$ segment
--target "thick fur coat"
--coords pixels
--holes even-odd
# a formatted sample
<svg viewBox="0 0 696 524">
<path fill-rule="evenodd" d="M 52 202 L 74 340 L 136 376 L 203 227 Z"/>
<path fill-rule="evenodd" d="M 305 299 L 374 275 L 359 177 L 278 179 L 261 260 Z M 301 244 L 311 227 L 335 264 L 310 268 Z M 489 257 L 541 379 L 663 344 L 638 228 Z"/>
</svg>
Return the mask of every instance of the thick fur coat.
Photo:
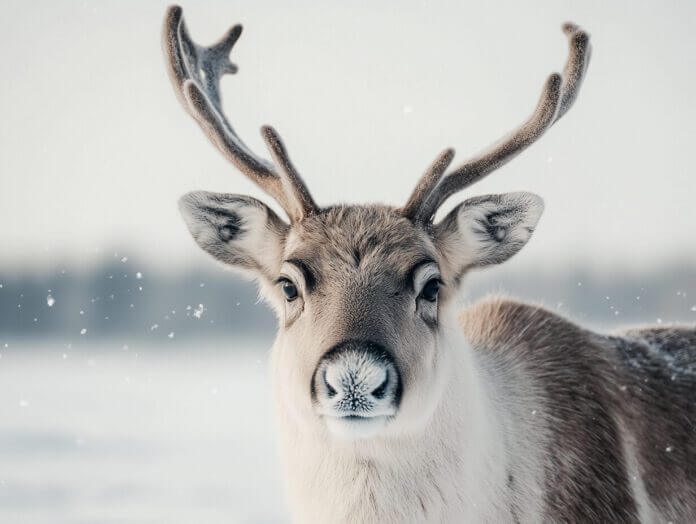
<svg viewBox="0 0 696 524">
<path fill-rule="evenodd" d="M 696 336 L 696 329 L 671 327 L 635 329 L 614 337 L 589 332 L 544 309 L 504 299 L 491 299 L 462 312 L 451 330 L 446 330 L 441 344 L 451 344 L 450 371 L 441 401 L 426 429 L 406 437 L 344 442 L 331 439 L 320 428 L 300 427 L 287 414 L 287 398 L 277 398 L 283 453 L 287 463 L 288 483 L 298 522 L 377 523 L 442 522 L 696 522 Z"/>
</svg>

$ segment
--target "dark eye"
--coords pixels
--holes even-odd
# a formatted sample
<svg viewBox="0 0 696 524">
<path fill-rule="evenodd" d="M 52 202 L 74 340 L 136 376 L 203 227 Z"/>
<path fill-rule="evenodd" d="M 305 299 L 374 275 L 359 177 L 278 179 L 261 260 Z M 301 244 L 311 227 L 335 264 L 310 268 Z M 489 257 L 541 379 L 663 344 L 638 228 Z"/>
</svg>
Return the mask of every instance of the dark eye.
<svg viewBox="0 0 696 524">
<path fill-rule="evenodd" d="M 295 285 L 290 281 L 285 279 L 281 281 L 282 289 L 287 301 L 292 301 L 296 299 L 298 295 L 298 291 Z"/>
<path fill-rule="evenodd" d="M 439 290 L 441 286 L 441 281 L 436 278 L 432 278 L 425 284 L 421 292 L 420 297 L 430 302 L 435 302 L 437 299 Z"/>
</svg>

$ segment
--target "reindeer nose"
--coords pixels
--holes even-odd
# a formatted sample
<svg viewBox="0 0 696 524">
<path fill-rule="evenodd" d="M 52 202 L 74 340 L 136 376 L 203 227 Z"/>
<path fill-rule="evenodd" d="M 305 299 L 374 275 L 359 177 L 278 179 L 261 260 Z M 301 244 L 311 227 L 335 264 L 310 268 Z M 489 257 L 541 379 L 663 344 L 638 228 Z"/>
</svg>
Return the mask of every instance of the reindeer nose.
<svg viewBox="0 0 696 524">
<path fill-rule="evenodd" d="M 374 342 L 349 340 L 336 345 L 327 352 L 318 364 L 313 381 L 313 394 L 322 414 L 334 417 L 364 417 L 389 416 L 395 413 L 401 394 L 401 381 L 394 359 L 384 347 Z"/>
<path fill-rule="evenodd" d="M 341 391 L 345 396 L 349 396 L 356 402 L 363 396 L 371 396 L 378 400 L 383 398 L 390 383 L 393 379 L 388 366 L 384 366 L 371 364 L 366 366 L 356 362 L 355 367 L 348 367 L 344 365 L 328 366 L 324 369 L 323 379 L 328 397 L 333 398 Z M 360 357 L 353 359 L 358 362 Z"/>
</svg>

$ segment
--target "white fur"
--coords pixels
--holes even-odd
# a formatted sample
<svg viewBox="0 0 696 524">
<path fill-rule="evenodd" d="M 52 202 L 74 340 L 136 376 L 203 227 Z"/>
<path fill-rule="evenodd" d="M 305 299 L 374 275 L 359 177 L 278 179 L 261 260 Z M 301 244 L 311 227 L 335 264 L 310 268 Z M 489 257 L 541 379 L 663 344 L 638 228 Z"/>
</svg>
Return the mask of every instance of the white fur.
<svg viewBox="0 0 696 524">
<path fill-rule="evenodd" d="M 424 426 L 414 428 L 395 419 L 383 435 L 367 440 L 345 440 L 335 438 L 320 419 L 309 412 L 297 417 L 297 406 L 306 402 L 285 387 L 287 374 L 293 372 L 282 366 L 280 355 L 286 349 L 280 340 L 273 349 L 273 372 L 275 380 L 275 399 L 280 430 L 280 444 L 286 467 L 287 485 L 296 522 L 309 523 L 500 522 L 510 521 L 506 492 L 506 448 L 501 437 L 505 432 L 506 421 L 496 416 L 501 411 L 492 405 L 494 401 L 484 385 L 481 367 L 476 364 L 471 349 L 461 336 L 455 320 L 451 319 L 451 327 L 443 330 L 438 350 L 445 358 L 441 363 L 444 372 L 433 396 L 432 415 Z M 531 517 L 537 509 L 529 501 L 522 501 L 520 511 Z M 518 480 L 527 485 L 536 485 L 535 471 L 531 467 L 525 477 Z M 295 391 L 301 396 L 307 392 Z"/>
<path fill-rule="evenodd" d="M 651 503 L 646 491 L 640 471 L 640 467 L 636 453 L 636 449 L 634 439 L 630 433 L 624 428 L 622 428 L 622 435 L 623 451 L 626 463 L 627 473 L 628 478 L 635 501 L 636 501 L 640 522 L 645 523 L 649 523 L 664 522 L 664 519 L 658 518 L 658 513 Z"/>
</svg>

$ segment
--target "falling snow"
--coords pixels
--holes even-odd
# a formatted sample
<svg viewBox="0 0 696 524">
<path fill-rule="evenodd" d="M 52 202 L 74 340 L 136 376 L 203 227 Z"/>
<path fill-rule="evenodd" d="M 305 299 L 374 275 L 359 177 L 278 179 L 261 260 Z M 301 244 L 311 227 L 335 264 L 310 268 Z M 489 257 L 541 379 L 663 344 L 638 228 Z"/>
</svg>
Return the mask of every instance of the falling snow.
<svg viewBox="0 0 696 524">
<path fill-rule="evenodd" d="M 203 304 L 199 304 L 197 308 L 193 311 L 193 314 L 195 318 L 200 319 L 206 309 Z"/>
<path fill-rule="evenodd" d="M 48 307 L 53 307 L 53 306 L 55 303 L 56 302 L 53 296 L 49 293 L 47 296 L 46 300 Z"/>
</svg>

